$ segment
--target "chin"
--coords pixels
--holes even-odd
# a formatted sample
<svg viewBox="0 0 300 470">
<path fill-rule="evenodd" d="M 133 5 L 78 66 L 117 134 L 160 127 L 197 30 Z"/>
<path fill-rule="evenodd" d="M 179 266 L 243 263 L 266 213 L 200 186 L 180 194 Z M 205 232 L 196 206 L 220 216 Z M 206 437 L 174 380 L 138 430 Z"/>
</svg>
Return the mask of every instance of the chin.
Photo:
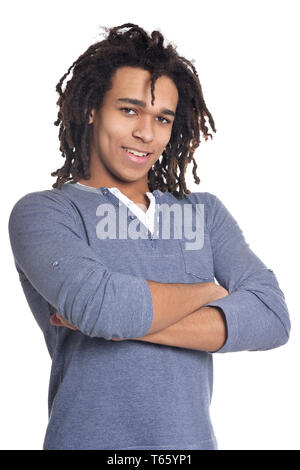
<svg viewBox="0 0 300 470">
<path fill-rule="evenodd" d="M 149 169 L 148 171 L 142 173 L 142 174 L 136 171 L 132 172 L 132 174 L 121 174 L 117 175 L 116 173 L 115 177 L 116 177 L 123 182 L 127 182 L 129 183 L 136 182 L 146 177 L 147 177 Z"/>
</svg>

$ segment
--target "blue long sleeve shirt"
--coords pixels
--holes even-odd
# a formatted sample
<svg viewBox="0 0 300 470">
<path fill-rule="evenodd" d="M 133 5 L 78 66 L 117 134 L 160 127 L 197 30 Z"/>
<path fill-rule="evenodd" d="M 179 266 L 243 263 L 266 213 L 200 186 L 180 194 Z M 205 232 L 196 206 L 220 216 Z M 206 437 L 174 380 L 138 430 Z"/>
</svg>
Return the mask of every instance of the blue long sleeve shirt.
<svg viewBox="0 0 300 470">
<path fill-rule="evenodd" d="M 285 299 L 274 273 L 252 251 L 235 219 L 216 196 L 207 192 L 194 192 L 179 200 L 170 193 L 154 190 L 156 231 L 151 233 L 129 209 L 124 215 L 121 200 L 105 187 L 98 188 L 84 187 L 78 183 L 65 183 L 62 188 L 28 193 L 15 203 L 9 218 L 9 233 L 16 269 L 29 306 L 43 334 L 52 361 L 48 399 L 49 420 L 42 449 L 218 449 L 209 413 L 213 384 L 213 353 L 134 340 L 149 333 L 153 318 L 152 296 L 146 279 L 163 283 L 196 283 L 216 281 L 228 290 L 229 296 L 205 305 L 221 308 L 226 321 L 227 337 L 225 344 L 216 353 L 239 351 L 261 351 L 279 347 L 287 342 L 290 334 L 290 321 Z M 49 319 L 57 311 L 78 330 L 52 326 Z M 159 209 L 176 207 L 168 236 L 164 236 L 161 229 L 168 215 Z M 201 230 L 199 249 L 186 249 L 193 229 Z M 178 208 L 189 214 L 187 231 L 178 238 L 178 229 L 181 225 Z M 114 229 L 106 239 L 103 233 L 108 213 Z M 135 237 L 138 225 L 143 236 Z M 112 341 L 112 337 L 118 337 L 127 341 Z M 195 223 L 202 219 L 201 229 Z M 124 237 L 124 227 L 129 230 Z"/>
</svg>

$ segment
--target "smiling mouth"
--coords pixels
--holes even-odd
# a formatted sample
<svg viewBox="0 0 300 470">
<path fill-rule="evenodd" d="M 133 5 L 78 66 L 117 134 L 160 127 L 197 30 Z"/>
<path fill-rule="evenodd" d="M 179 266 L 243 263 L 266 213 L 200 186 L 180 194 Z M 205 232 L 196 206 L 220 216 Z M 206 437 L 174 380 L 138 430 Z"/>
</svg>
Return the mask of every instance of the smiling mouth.
<svg viewBox="0 0 300 470">
<path fill-rule="evenodd" d="M 127 148 L 122 147 L 122 149 L 125 154 L 131 162 L 138 164 L 141 164 L 146 162 L 150 159 L 151 153 L 144 153 L 140 155 L 136 154 L 137 152 L 135 151 L 136 153 L 133 153 L 129 152 Z M 133 149 L 128 149 L 131 150 Z"/>
<path fill-rule="evenodd" d="M 126 152 L 126 153 L 139 157 L 145 157 L 151 155 L 151 152 L 148 152 L 138 151 L 134 149 L 122 147 Z"/>
</svg>

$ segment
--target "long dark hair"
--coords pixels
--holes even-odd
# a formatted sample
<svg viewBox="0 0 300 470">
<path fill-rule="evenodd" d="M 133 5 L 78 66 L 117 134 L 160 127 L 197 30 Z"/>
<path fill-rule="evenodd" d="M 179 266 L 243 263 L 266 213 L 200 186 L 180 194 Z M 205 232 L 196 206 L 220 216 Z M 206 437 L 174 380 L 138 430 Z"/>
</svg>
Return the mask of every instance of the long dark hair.
<svg viewBox="0 0 300 470">
<path fill-rule="evenodd" d="M 82 178 L 90 179 L 89 165 L 92 125 L 89 125 L 89 117 L 92 109 L 98 110 L 102 104 L 105 93 L 111 88 L 113 75 L 118 68 L 124 66 L 132 66 L 142 68 L 151 73 L 151 86 L 152 106 L 154 102 L 154 83 L 159 76 L 165 75 L 172 79 L 177 87 L 179 98 L 171 137 L 161 156 L 148 172 L 148 185 L 151 192 L 156 189 L 170 192 L 180 199 L 191 192 L 186 188 L 185 175 L 187 165 L 193 160 L 193 174 L 195 183 L 199 184 L 200 180 L 196 173 L 197 165 L 193 155 L 200 143 L 200 130 L 203 134 L 206 141 L 211 136 L 205 123 L 205 116 L 207 116 L 212 130 L 216 132 L 213 118 L 206 106 L 197 72 L 193 64 L 188 60 L 178 55 L 176 47 L 171 44 L 163 46 L 164 36 L 158 31 L 153 31 L 150 36 L 140 27 L 131 23 L 111 28 L 104 28 L 107 34 L 105 39 L 92 45 L 76 60 L 62 77 L 56 86 L 59 97 L 57 103 L 59 107 L 58 118 L 54 123 L 59 129 L 60 150 L 65 161 L 61 168 L 50 174 L 58 178 L 52 187 L 60 189 L 65 182 L 71 180 L 72 184 Z M 62 83 L 74 66 L 73 76 L 67 83 L 64 91 L 62 91 Z"/>
</svg>

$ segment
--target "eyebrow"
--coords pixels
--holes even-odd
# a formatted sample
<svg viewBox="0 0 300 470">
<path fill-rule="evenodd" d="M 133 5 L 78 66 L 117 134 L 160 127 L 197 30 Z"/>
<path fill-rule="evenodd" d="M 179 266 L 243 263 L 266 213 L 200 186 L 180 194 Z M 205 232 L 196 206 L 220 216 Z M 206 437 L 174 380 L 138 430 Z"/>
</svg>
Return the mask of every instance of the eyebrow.
<svg viewBox="0 0 300 470">
<path fill-rule="evenodd" d="M 138 106 L 145 108 L 146 107 L 146 103 L 143 101 L 137 99 L 129 98 L 120 98 L 116 101 L 121 102 L 125 102 Z M 175 117 L 175 112 L 166 108 L 162 108 L 160 112 L 162 114 L 169 115 Z"/>
</svg>

